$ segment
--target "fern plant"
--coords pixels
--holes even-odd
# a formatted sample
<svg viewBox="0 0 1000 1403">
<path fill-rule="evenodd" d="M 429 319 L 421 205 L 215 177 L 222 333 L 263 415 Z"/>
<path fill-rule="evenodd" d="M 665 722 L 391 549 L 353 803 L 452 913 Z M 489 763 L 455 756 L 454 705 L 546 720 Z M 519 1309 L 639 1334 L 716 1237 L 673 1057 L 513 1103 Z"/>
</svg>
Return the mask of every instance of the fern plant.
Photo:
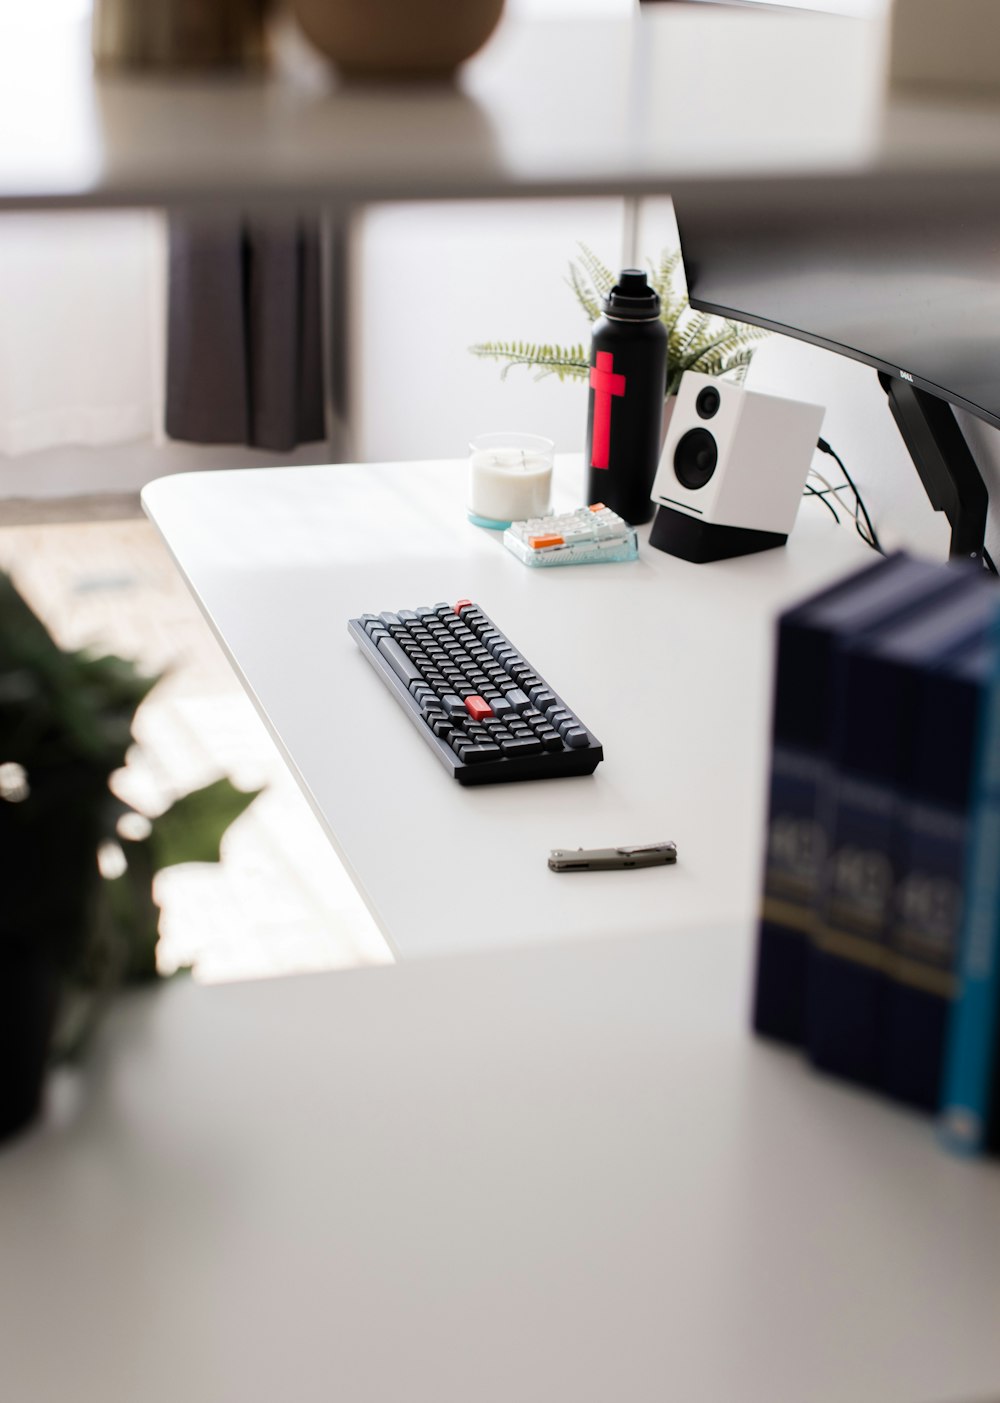
<svg viewBox="0 0 1000 1403">
<path fill-rule="evenodd" d="M 675 394 L 685 370 L 742 380 L 757 344 L 769 334 L 766 330 L 690 309 L 680 248 L 664 251 L 657 263 L 650 262 L 650 283 L 661 299 L 661 318 L 668 332 L 668 364 L 666 396 Z M 508 341 L 481 342 L 469 348 L 473 355 L 502 362 L 501 379 L 516 365 L 534 368 L 537 379 L 553 373 L 561 380 L 587 380 L 590 371 L 589 348 L 583 343 L 568 346 Z M 585 245 L 581 243 L 578 257 L 570 261 L 568 284 L 590 324 L 602 314 L 602 304 L 616 282 L 615 274 Z"/>
</svg>

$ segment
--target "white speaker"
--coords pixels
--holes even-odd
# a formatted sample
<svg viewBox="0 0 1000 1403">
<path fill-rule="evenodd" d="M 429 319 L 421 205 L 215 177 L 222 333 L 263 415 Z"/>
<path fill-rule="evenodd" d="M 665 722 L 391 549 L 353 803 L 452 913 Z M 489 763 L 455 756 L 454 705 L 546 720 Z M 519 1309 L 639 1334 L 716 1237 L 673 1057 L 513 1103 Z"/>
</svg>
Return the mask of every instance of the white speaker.
<svg viewBox="0 0 1000 1403">
<path fill-rule="evenodd" d="M 822 407 L 744 389 L 735 383 L 690 371 L 683 376 L 673 409 L 651 494 L 658 509 L 650 534 L 650 545 L 685 559 L 700 563 L 760 551 L 784 544 L 794 523 L 824 415 Z"/>
</svg>

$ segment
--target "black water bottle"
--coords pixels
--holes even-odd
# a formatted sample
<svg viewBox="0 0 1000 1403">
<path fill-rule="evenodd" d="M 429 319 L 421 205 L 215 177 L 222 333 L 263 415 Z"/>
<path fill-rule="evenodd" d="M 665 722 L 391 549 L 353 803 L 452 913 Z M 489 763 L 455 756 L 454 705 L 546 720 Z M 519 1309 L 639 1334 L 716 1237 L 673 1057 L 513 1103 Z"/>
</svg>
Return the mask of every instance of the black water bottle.
<svg viewBox="0 0 1000 1403">
<path fill-rule="evenodd" d="M 590 361 L 586 459 L 588 470 L 587 503 L 602 502 L 634 526 L 649 521 L 655 508 L 650 496 L 658 464 L 667 373 L 667 331 L 660 319 L 660 299 L 642 270 L 625 269 L 603 304 L 603 315 L 594 323 Z"/>
</svg>

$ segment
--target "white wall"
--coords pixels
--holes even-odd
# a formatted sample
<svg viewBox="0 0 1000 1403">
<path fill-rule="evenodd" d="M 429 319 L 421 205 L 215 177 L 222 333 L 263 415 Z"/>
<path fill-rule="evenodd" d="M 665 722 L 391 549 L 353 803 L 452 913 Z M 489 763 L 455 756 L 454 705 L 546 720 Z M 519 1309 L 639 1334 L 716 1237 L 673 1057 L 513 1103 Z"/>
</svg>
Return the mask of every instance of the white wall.
<svg viewBox="0 0 1000 1403">
<path fill-rule="evenodd" d="M 589 325 L 566 282 L 568 263 L 582 240 L 612 266 L 620 262 L 622 235 L 622 201 L 600 200 L 469 202 L 385 206 L 368 211 L 363 219 L 359 343 L 355 385 L 362 456 L 368 461 L 463 455 L 472 436 L 499 429 L 517 429 L 553 437 L 560 451 L 582 450 L 586 418 L 586 391 L 582 382 L 559 382 L 554 375 L 539 380 L 531 370 L 515 366 L 502 381 L 500 364 L 472 357 L 467 348 L 476 342 L 502 340 L 574 344 L 589 341 Z"/>
</svg>

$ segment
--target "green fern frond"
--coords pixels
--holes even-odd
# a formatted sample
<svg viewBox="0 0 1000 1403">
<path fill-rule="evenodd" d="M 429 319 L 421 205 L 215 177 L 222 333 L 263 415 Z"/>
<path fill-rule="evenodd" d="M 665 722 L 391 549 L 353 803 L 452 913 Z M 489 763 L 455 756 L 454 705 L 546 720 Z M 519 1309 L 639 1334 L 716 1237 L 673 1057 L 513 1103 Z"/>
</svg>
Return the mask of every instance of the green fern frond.
<svg viewBox="0 0 1000 1403">
<path fill-rule="evenodd" d="M 697 355 L 710 338 L 711 319 L 704 313 L 693 313 L 687 306 L 683 315 L 670 330 L 668 341 L 668 357 L 672 363 L 687 364 L 693 356 Z"/>
<path fill-rule="evenodd" d="M 589 372 L 589 358 L 585 347 L 581 344 L 567 348 L 552 345 L 517 342 L 489 342 L 475 345 L 469 348 L 471 353 L 481 357 L 505 362 L 501 374 L 501 379 L 505 379 L 510 370 L 517 365 L 535 367 L 541 376 L 555 374 L 561 381 L 565 379 L 585 379 Z"/>
<path fill-rule="evenodd" d="M 575 263 L 571 261 L 569 267 L 569 276 L 567 280 L 582 310 L 590 322 L 595 321 L 601 314 L 600 300 Z"/>
<path fill-rule="evenodd" d="M 683 270 L 681 249 L 662 252 L 658 266 L 650 260 L 650 282 L 661 300 L 661 319 L 669 329 L 674 327 L 688 309 L 687 291 L 683 279 Z"/>
<path fill-rule="evenodd" d="M 698 352 L 689 357 L 686 368 L 694 370 L 699 369 L 706 373 L 717 373 L 709 366 L 718 366 L 727 353 L 735 351 L 739 346 L 733 344 L 732 330 L 726 327 L 721 333 L 695 348 Z"/>
<path fill-rule="evenodd" d="M 578 246 L 580 250 L 579 260 L 599 299 L 605 298 L 614 286 L 616 282 L 616 278 L 611 269 L 607 267 L 587 245 L 580 243 Z"/>
</svg>

